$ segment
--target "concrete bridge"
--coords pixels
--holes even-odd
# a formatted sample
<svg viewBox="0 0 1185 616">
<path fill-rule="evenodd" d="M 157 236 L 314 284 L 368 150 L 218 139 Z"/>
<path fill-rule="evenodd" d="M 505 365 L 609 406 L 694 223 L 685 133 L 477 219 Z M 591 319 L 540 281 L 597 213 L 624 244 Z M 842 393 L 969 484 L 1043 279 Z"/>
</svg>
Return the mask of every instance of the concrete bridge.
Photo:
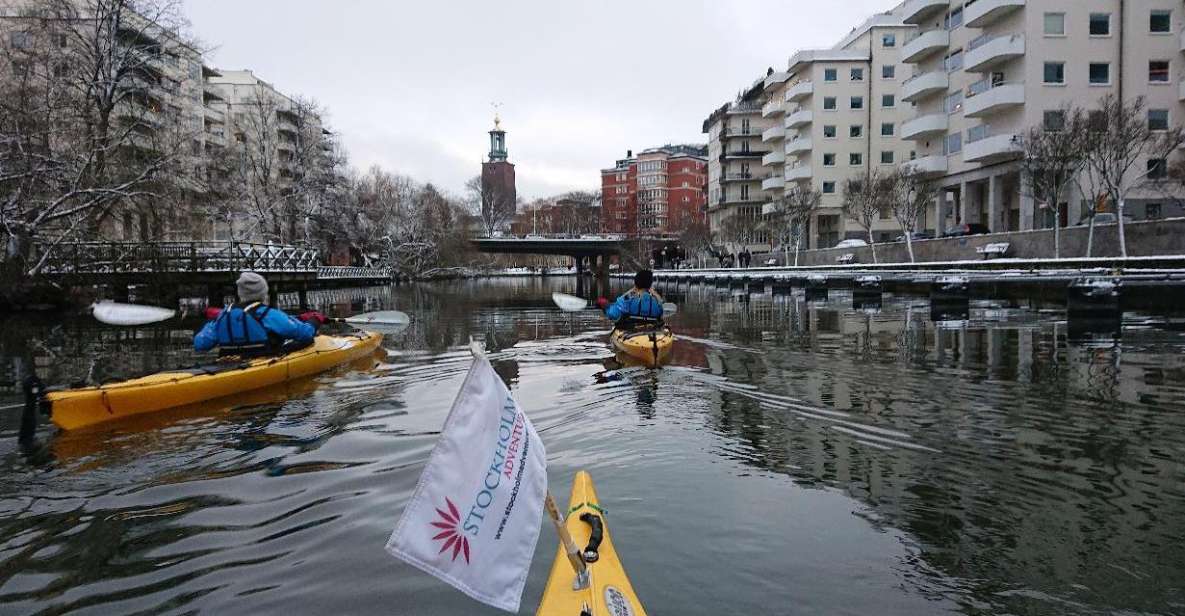
<svg viewBox="0 0 1185 616">
<path fill-rule="evenodd" d="M 611 256 L 621 255 L 627 251 L 630 240 L 614 237 L 590 237 L 586 236 L 578 238 L 553 236 L 530 236 L 523 238 L 476 238 L 471 241 L 480 252 L 502 254 L 521 254 L 563 256 L 571 257 L 574 261 L 577 271 L 578 292 L 583 293 L 584 281 L 584 273 L 587 269 L 594 273 L 598 288 L 607 294 L 609 287 L 609 261 Z"/>
</svg>

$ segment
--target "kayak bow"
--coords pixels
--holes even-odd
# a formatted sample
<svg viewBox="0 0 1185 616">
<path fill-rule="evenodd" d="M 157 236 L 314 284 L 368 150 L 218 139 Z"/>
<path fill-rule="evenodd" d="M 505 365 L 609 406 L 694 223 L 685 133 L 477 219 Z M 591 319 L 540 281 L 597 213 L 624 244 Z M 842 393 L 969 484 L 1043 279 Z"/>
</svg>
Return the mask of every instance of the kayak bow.
<svg viewBox="0 0 1185 616">
<path fill-rule="evenodd" d="M 605 518 L 605 511 L 600 505 L 591 476 L 586 471 L 579 471 L 574 479 L 565 526 L 578 546 L 588 546 L 584 552 L 589 578 L 589 586 L 578 590 L 573 588 L 574 574 L 562 544 L 560 544 L 536 616 L 578 616 L 585 614 L 592 616 L 645 616 L 645 611 L 635 593 L 614 547 Z"/>
</svg>

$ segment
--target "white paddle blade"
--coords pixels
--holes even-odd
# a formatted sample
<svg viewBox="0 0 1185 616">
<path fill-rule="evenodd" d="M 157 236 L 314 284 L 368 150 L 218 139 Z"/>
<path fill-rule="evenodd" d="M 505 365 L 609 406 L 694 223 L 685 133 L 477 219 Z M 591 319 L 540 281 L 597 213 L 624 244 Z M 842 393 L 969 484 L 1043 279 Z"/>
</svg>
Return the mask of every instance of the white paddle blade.
<svg viewBox="0 0 1185 616">
<path fill-rule="evenodd" d="M 588 305 L 588 301 L 584 299 L 574 296 L 555 292 L 552 296 L 553 302 L 562 310 L 566 312 L 578 312 L 586 309 Z"/>
<path fill-rule="evenodd" d="M 664 315 L 669 315 L 674 314 L 678 311 L 676 304 L 668 302 L 663 304 L 663 309 Z"/>
<path fill-rule="evenodd" d="M 127 304 L 112 302 L 102 302 L 92 305 L 92 313 L 95 319 L 106 324 L 122 326 L 136 326 L 161 322 L 171 318 L 176 314 L 175 310 L 152 306 Z"/>
<path fill-rule="evenodd" d="M 380 311 L 356 315 L 345 319 L 346 323 L 354 325 L 367 325 L 371 324 L 380 325 L 405 325 L 410 323 L 410 319 L 408 315 L 399 311 Z"/>
</svg>

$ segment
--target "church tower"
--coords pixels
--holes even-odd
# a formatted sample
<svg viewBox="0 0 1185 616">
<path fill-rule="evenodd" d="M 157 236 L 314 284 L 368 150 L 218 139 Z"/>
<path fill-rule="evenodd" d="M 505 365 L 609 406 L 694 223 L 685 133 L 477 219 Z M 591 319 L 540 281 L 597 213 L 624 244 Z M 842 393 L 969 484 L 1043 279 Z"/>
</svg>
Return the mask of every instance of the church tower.
<svg viewBox="0 0 1185 616">
<path fill-rule="evenodd" d="M 516 202 L 517 198 L 514 165 L 508 161 L 508 155 L 506 143 L 506 131 L 502 129 L 500 117 L 495 114 L 494 127 L 489 133 L 490 149 L 487 162 L 482 163 L 482 216 L 486 231 L 492 234 L 507 227 L 516 214 Z"/>
</svg>

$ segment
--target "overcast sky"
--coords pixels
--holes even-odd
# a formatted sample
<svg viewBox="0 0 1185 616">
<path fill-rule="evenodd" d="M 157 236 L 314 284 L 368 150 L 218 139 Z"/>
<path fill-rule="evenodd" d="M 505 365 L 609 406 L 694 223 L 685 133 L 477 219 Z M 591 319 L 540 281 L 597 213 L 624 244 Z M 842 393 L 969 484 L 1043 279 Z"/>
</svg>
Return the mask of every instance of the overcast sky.
<svg viewBox="0 0 1185 616">
<path fill-rule="evenodd" d="M 771 67 L 784 70 L 788 57 L 798 49 L 831 46 L 869 15 L 892 8 L 895 0 L 584 0 L 445 0 L 437 2 L 377 0 L 184 0 L 195 34 L 212 49 L 208 60 L 222 69 L 250 69 L 285 93 L 309 96 L 329 108 L 329 124 L 340 133 L 354 167 L 377 165 L 459 193 L 466 179 L 479 173 L 492 125 L 492 102 L 500 102 L 511 162 L 516 164 L 519 195 L 529 199 L 575 189 L 599 189 L 599 171 L 626 153 L 666 143 L 703 142 L 702 119 Z"/>
</svg>

